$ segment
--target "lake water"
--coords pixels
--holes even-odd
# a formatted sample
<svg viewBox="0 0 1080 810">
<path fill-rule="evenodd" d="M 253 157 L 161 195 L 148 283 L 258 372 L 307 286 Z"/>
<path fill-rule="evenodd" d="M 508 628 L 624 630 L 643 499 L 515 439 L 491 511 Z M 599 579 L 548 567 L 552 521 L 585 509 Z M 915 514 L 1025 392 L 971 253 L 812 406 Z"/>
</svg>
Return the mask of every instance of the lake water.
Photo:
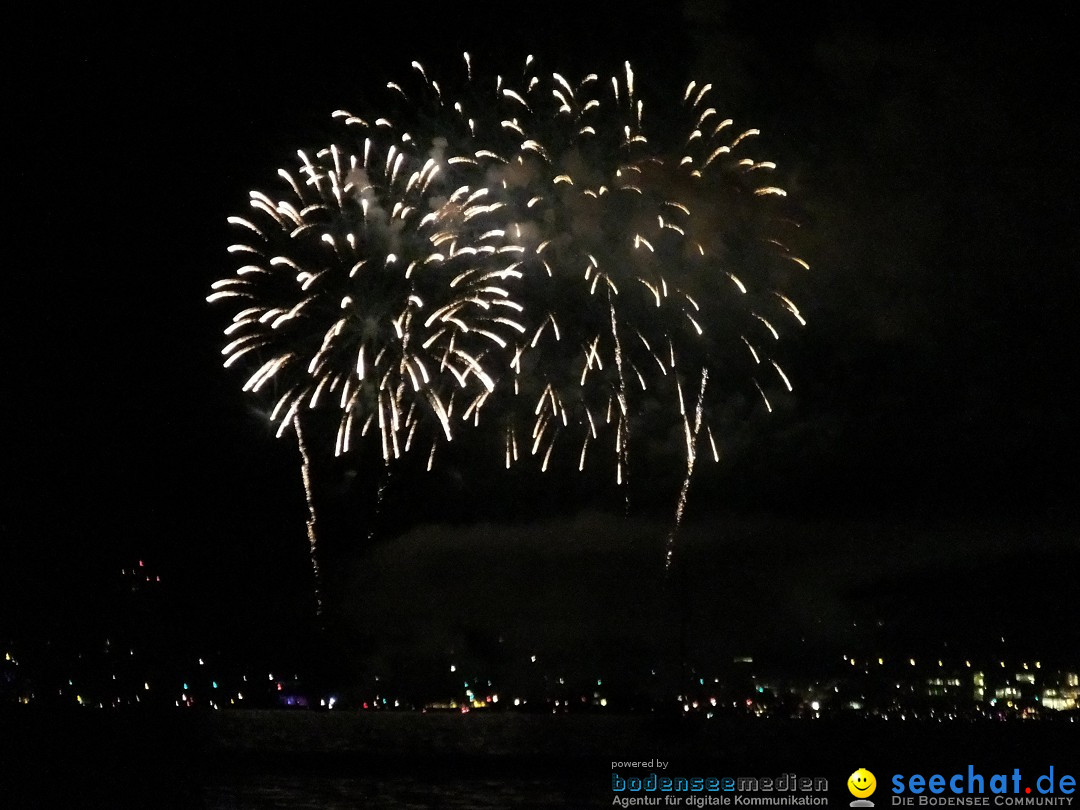
<svg viewBox="0 0 1080 810">
<path fill-rule="evenodd" d="M 956 724 L 742 720 L 700 721 L 649 716 L 474 714 L 468 716 L 298 711 L 249 711 L 144 715 L 92 711 L 53 713 L 0 711 L 0 807 L 185 808 L 454 808 L 611 808 L 613 762 L 664 760 L 671 776 L 776 776 L 782 773 L 828 778 L 830 804 L 845 807 L 850 800 L 843 783 L 858 766 L 877 772 L 883 783 L 893 773 L 957 773 L 971 765 L 987 775 L 1019 768 L 1032 780 L 1052 766 L 1080 776 L 1080 723 Z"/>
<path fill-rule="evenodd" d="M 584 785 L 553 784 L 551 780 L 530 778 L 475 778 L 435 779 L 425 776 L 362 777 L 260 775 L 253 778 L 229 780 L 206 785 L 201 796 L 203 807 L 224 810 L 239 808 L 296 808 L 330 810 L 361 808 L 391 809 L 406 808 L 444 808 L 448 810 L 502 810 L 506 808 L 577 808 L 610 806 L 610 795 Z"/>
</svg>

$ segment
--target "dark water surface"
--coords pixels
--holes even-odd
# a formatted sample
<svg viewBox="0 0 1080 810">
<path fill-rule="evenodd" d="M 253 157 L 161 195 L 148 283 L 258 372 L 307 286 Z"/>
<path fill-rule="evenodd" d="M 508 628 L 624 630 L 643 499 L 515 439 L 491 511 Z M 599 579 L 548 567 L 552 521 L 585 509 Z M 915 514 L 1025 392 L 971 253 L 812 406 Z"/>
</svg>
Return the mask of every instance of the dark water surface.
<svg viewBox="0 0 1080 810">
<path fill-rule="evenodd" d="M 596 808 L 612 806 L 611 773 L 644 775 L 658 769 L 615 767 L 614 762 L 665 760 L 670 776 L 775 776 L 786 773 L 829 779 L 829 806 L 847 807 L 846 777 L 860 766 L 879 775 L 878 807 L 889 807 L 888 781 L 894 773 L 966 773 L 969 765 L 987 775 L 1020 769 L 1028 783 L 1054 766 L 1057 773 L 1080 775 L 1080 723 L 930 724 L 859 721 L 698 720 L 650 715 L 595 716 L 583 715 L 337 713 L 306 711 L 246 711 L 149 715 L 89 711 L 52 713 L 23 709 L 0 711 L 0 807 L 283 808 Z"/>
</svg>

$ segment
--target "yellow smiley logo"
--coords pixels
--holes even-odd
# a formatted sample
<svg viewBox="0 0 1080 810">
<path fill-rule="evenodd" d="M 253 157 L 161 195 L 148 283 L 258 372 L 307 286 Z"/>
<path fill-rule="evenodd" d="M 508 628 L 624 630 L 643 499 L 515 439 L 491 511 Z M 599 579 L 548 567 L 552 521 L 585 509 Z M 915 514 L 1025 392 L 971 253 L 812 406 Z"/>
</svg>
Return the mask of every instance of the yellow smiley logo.
<svg viewBox="0 0 1080 810">
<path fill-rule="evenodd" d="M 850 793 L 857 798 L 866 798 L 873 794 L 876 788 L 876 779 L 874 775 L 864 768 L 860 768 L 850 775 L 847 783 Z"/>
</svg>

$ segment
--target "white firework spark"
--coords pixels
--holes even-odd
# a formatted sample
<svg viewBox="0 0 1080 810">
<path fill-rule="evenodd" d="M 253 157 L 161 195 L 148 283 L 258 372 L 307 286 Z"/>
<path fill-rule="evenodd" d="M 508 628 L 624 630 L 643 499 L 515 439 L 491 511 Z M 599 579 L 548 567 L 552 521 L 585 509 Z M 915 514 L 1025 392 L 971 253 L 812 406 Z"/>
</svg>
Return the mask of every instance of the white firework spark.
<svg viewBox="0 0 1080 810">
<path fill-rule="evenodd" d="M 579 468 L 609 458 L 616 481 L 629 494 L 630 462 L 640 437 L 667 420 L 681 425 L 686 438 L 685 469 L 665 558 L 670 567 L 704 428 L 714 459 L 720 456 L 711 421 L 740 390 L 756 391 L 771 412 L 770 392 L 794 388 L 771 346 L 807 321 L 784 287 L 785 274 L 810 268 L 788 245 L 776 213 L 787 192 L 775 183 L 776 163 L 752 155 L 760 132 L 719 116 L 710 85 L 692 84 L 671 99 L 642 99 L 630 64 L 606 80 L 593 73 L 576 82 L 560 73 L 543 73 L 531 56 L 516 75 L 483 76 L 466 53 L 460 82 L 442 85 L 417 62 L 407 80 L 387 84 L 388 103 L 370 114 L 333 113 L 345 125 L 342 143 L 298 154 L 295 167 L 279 170 L 279 192 L 251 191 L 249 213 L 229 219 L 242 236 L 229 250 L 238 265 L 234 275 L 216 282 L 207 300 L 229 300 L 238 310 L 225 332 L 224 365 L 248 368 L 245 391 L 271 396 L 278 435 L 300 423 L 316 411 L 336 420 L 334 452 L 341 455 L 370 440 L 389 464 L 422 443 L 431 469 L 438 445 L 452 440 L 462 426 L 496 425 L 506 467 L 531 454 L 544 471 L 554 468 L 565 445 Z M 680 380 L 701 380 L 693 414 L 688 414 Z M 314 538 L 314 508 L 309 497 L 309 534 Z"/>
</svg>

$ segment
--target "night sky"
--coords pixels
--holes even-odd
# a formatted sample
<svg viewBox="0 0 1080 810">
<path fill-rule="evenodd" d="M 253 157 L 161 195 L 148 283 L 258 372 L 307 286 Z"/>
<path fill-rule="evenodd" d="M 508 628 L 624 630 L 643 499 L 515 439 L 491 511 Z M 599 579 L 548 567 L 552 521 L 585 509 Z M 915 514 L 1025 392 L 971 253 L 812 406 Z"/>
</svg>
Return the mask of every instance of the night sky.
<svg viewBox="0 0 1080 810">
<path fill-rule="evenodd" d="M 778 656 L 818 644 L 986 645 L 1003 634 L 1033 650 L 1080 647 L 1073 577 L 1080 573 L 1075 309 L 1080 291 L 1077 255 L 1077 72 L 1071 58 L 1077 14 L 1065 3 L 934 13 L 848 2 L 794 12 L 787 3 L 689 2 L 644 11 L 559 3 L 496 12 L 355 4 L 298 11 L 129 18 L 98 11 L 12 23 L 7 32 L 15 54 L 5 100 L 9 134 L 4 366 L 5 484 L 0 490 L 0 639 L 79 632 L 107 611 L 117 571 L 142 559 L 163 573 L 176 614 L 162 632 L 215 645 L 273 645 L 302 626 L 311 603 L 298 454 L 291 438 L 276 441 L 235 374 L 220 368 L 221 330 L 232 313 L 205 304 L 211 282 L 232 271 L 227 221 L 300 147 L 332 136 L 331 110 L 357 104 L 419 60 L 436 72 L 469 50 L 476 65 L 517 67 L 528 52 L 567 74 L 611 71 L 630 59 L 646 92 L 680 93 L 689 77 L 711 78 L 729 117 L 763 130 L 762 143 L 805 216 L 809 271 L 799 303 L 810 323 L 792 347 L 795 396 L 773 419 L 749 422 L 727 439 L 724 462 L 703 466 L 691 492 L 686 533 L 696 626 L 713 628 L 712 648 L 762 648 Z M 387 627 L 373 645 L 438 653 L 489 633 L 572 653 L 615 631 L 632 640 L 656 631 L 646 611 L 661 576 L 658 551 L 674 502 L 647 497 L 624 519 L 622 498 L 595 473 L 567 483 L 501 474 L 459 457 L 428 478 L 406 472 L 389 483 L 375 546 L 340 549 L 331 579 L 358 625 Z M 318 482 L 338 505 L 378 484 L 380 465 L 323 468 Z"/>
</svg>

